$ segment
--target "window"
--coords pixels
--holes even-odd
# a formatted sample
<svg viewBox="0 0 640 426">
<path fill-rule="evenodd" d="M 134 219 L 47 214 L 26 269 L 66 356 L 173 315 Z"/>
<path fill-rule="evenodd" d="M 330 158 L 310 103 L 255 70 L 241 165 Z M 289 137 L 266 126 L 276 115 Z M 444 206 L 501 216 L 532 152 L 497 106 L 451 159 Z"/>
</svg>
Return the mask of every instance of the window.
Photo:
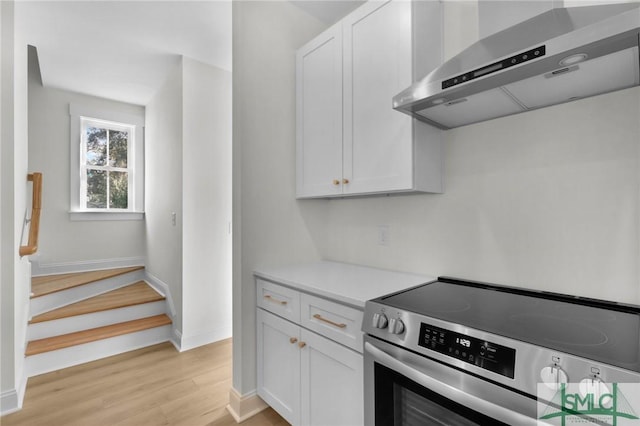
<svg viewBox="0 0 640 426">
<path fill-rule="evenodd" d="M 133 203 L 130 198 L 134 192 L 130 189 L 130 181 L 129 177 L 132 173 L 128 160 L 131 156 L 129 150 L 134 141 L 134 126 L 119 123 L 81 117 L 81 172 L 80 205 L 88 210 L 93 209 L 127 210 Z"/>
<path fill-rule="evenodd" d="M 142 108 L 139 116 L 70 105 L 71 123 L 71 202 L 70 211 L 72 220 L 118 220 L 143 219 L 143 128 L 144 112 Z"/>
</svg>

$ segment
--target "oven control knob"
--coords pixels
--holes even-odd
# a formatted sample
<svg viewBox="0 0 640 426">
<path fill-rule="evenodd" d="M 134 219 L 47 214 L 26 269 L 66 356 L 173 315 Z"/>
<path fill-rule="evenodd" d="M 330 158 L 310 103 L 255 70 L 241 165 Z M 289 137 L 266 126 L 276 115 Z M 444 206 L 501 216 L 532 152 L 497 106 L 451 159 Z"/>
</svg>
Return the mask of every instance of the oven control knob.
<svg viewBox="0 0 640 426">
<path fill-rule="evenodd" d="M 385 314 L 381 313 L 376 313 L 373 315 L 372 322 L 372 326 L 375 328 L 383 329 L 387 327 L 388 321 L 387 317 Z"/>
<path fill-rule="evenodd" d="M 551 389 L 556 390 L 559 388 L 560 384 L 564 384 L 568 383 L 568 375 L 563 369 L 556 365 L 554 365 L 545 367 L 541 370 L 540 375 L 542 381 L 545 385 Z"/>
<path fill-rule="evenodd" d="M 584 396 L 589 394 L 593 395 L 595 400 L 598 401 L 602 395 L 610 394 L 610 390 L 603 381 L 599 378 L 594 376 L 590 376 L 580 381 L 579 386 L 580 395 Z"/>
<path fill-rule="evenodd" d="M 404 332 L 405 328 L 404 324 L 401 319 L 397 318 L 391 318 L 389 321 L 389 329 L 388 331 L 393 334 L 401 334 Z"/>
</svg>

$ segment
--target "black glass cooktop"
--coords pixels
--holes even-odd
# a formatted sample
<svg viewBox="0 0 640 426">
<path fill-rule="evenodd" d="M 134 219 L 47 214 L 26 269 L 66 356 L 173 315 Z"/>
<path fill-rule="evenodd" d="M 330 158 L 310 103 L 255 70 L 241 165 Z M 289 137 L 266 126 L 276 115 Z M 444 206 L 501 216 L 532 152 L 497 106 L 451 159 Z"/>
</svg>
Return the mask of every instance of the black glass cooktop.
<svg viewBox="0 0 640 426">
<path fill-rule="evenodd" d="M 640 372 L 640 306 L 628 305 L 545 292 L 541 292 L 440 277 L 437 281 L 378 299 L 390 306 L 499 335 L 635 371 Z"/>
</svg>

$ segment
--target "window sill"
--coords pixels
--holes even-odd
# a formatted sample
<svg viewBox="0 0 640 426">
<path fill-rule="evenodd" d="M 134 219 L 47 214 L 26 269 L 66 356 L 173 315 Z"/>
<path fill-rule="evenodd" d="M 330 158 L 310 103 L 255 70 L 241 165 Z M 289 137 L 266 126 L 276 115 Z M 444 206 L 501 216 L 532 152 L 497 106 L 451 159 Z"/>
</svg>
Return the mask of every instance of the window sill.
<svg viewBox="0 0 640 426">
<path fill-rule="evenodd" d="M 69 216 L 71 221 L 129 221 L 144 220 L 144 212 L 107 212 L 85 211 L 70 211 Z"/>
</svg>

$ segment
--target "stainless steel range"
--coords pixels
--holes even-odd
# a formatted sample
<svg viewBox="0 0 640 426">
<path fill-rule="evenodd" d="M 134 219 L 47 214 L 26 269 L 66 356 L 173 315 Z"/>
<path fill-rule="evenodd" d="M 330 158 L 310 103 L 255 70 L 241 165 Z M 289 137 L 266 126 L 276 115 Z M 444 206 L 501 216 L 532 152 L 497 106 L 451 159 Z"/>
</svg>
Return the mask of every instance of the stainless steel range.
<svg viewBox="0 0 640 426">
<path fill-rule="evenodd" d="M 365 368 L 365 425 L 439 425 L 500 424 L 519 425 L 549 423 L 562 424 L 571 419 L 602 424 L 636 420 L 640 413 L 640 394 L 617 398 L 618 385 L 640 384 L 640 307 L 578 297 L 441 277 L 436 281 L 366 302 L 363 324 Z M 572 400 L 572 385 L 579 389 Z M 539 403 L 547 409 L 541 415 Z"/>
</svg>

